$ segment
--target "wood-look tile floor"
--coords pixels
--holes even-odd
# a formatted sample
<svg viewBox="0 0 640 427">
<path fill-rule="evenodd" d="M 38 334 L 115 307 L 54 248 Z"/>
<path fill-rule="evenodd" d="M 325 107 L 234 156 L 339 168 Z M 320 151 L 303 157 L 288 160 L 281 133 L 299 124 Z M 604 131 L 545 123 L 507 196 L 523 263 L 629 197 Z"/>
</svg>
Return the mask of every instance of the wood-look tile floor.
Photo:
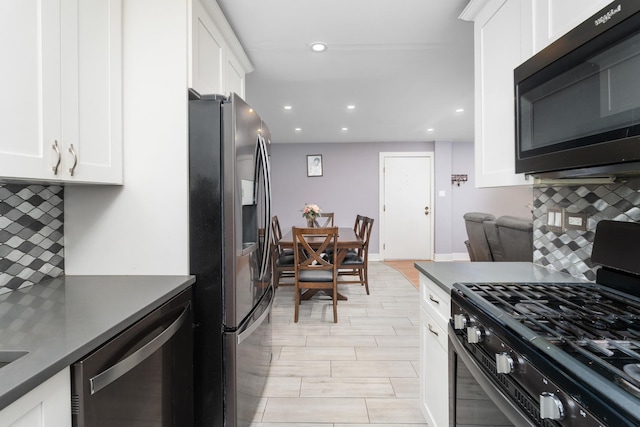
<svg viewBox="0 0 640 427">
<path fill-rule="evenodd" d="M 274 357 L 261 405 L 251 427 L 357 427 L 372 425 L 395 427 L 427 426 L 419 408 L 419 293 L 409 280 L 397 270 L 381 262 L 370 262 L 369 267 L 370 295 L 366 295 L 364 287 L 351 284 L 339 285 L 340 290 L 349 300 L 338 302 L 338 324 L 333 324 L 331 299 L 315 297 L 301 304 L 298 324 L 293 322 L 293 287 L 281 287 L 277 289 L 273 312 L 273 335 Z"/>
</svg>

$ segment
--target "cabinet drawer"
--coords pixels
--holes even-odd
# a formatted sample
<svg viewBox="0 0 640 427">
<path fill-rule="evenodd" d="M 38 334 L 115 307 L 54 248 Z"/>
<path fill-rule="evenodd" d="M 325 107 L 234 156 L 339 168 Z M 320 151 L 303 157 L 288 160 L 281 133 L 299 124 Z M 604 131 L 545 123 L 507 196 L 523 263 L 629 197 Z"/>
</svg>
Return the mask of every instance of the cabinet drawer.
<svg viewBox="0 0 640 427">
<path fill-rule="evenodd" d="M 434 319 L 442 329 L 447 330 L 446 326 L 450 316 L 450 311 L 451 299 L 449 293 L 444 290 L 425 276 L 421 274 L 420 277 L 420 283 L 421 305 Z"/>
</svg>

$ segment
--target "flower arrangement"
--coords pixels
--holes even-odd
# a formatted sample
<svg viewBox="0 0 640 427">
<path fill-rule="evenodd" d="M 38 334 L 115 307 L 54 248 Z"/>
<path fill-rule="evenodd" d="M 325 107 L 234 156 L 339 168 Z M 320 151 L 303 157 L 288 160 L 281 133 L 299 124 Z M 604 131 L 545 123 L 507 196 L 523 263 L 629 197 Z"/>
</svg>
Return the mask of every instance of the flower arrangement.
<svg viewBox="0 0 640 427">
<path fill-rule="evenodd" d="M 306 219 L 315 220 L 320 214 L 321 210 L 317 205 L 313 204 L 309 204 L 307 203 L 302 210 L 302 216 L 306 218 Z"/>
</svg>

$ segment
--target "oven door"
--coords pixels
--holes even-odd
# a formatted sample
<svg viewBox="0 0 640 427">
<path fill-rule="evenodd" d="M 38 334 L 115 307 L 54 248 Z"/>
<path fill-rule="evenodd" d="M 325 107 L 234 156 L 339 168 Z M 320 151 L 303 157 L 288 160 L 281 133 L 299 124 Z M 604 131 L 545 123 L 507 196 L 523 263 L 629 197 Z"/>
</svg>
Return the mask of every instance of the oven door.
<svg viewBox="0 0 640 427">
<path fill-rule="evenodd" d="M 466 427 L 485 426 L 494 426 L 498 427 L 514 426 L 521 427 L 537 425 L 526 416 L 493 382 L 483 371 L 476 360 L 470 355 L 459 340 L 451 324 L 448 325 L 449 346 L 449 360 L 450 426 L 462 426 Z"/>
</svg>

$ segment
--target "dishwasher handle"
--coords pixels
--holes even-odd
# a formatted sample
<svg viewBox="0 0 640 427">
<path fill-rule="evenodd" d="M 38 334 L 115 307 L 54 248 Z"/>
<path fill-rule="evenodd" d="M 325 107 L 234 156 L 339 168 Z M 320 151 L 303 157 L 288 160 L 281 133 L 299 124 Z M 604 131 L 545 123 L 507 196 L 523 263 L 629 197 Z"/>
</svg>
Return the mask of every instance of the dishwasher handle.
<svg viewBox="0 0 640 427">
<path fill-rule="evenodd" d="M 189 316 L 190 305 L 187 305 L 177 319 L 163 331 L 150 341 L 134 353 L 90 379 L 90 386 L 91 396 L 115 381 L 119 378 L 138 365 L 164 345 L 168 341 L 173 337 L 184 324 Z"/>
</svg>

